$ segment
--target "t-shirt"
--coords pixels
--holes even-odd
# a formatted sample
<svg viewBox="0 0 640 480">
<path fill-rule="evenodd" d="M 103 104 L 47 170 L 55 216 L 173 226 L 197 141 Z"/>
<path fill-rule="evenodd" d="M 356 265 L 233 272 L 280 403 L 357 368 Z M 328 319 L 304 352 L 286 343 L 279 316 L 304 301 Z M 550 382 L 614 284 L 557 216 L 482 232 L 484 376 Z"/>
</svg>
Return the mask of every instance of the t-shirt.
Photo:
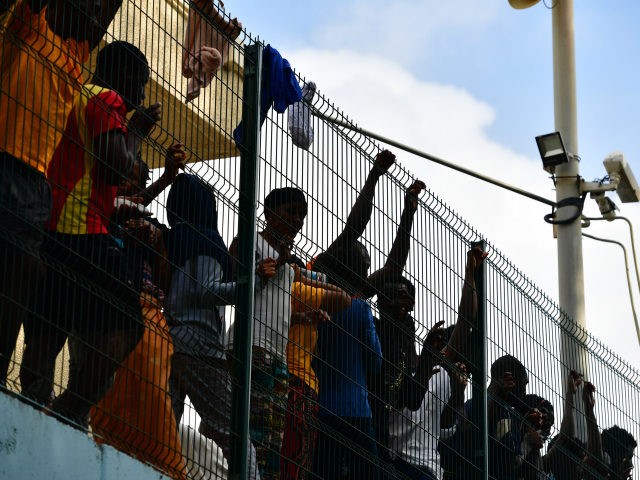
<svg viewBox="0 0 640 480">
<path fill-rule="evenodd" d="M 15 6 L 4 18 L 0 27 L 0 125 L 0 150 L 8 153 L 44 174 L 64 131 L 65 125 L 83 81 L 82 76 L 82 65 L 88 58 L 90 52 L 88 41 L 64 40 L 52 31 L 46 21 L 46 6 L 37 15 L 31 11 L 27 2 L 23 1 Z"/>
<path fill-rule="evenodd" d="M 333 315 L 330 322 L 324 322 L 318 325 L 318 333 L 317 356 L 314 360 L 314 369 L 321 385 L 318 396 L 320 406 L 319 415 L 348 417 L 371 418 L 371 409 L 369 403 L 366 376 L 380 371 L 382 360 L 382 353 L 369 305 L 363 299 L 354 299 L 350 308 Z"/>
<path fill-rule="evenodd" d="M 109 219 L 113 213 L 116 187 L 105 183 L 96 178 L 96 169 L 98 162 L 93 151 L 93 141 L 97 136 L 113 130 L 118 130 L 126 135 L 126 106 L 121 96 L 114 91 L 94 85 L 88 85 L 83 87 L 67 123 L 64 137 L 58 146 L 47 172 L 47 176 L 52 188 L 53 207 L 48 229 L 59 233 L 79 235 L 84 234 L 108 234 Z"/>
<path fill-rule="evenodd" d="M 317 341 L 318 333 L 316 324 L 297 324 L 290 327 L 289 332 L 289 340 L 287 344 L 287 366 L 289 373 L 299 378 L 317 393 L 318 389 L 317 378 L 311 364 Z M 292 314 L 310 310 L 318 309 L 324 296 L 324 289 L 311 287 L 300 282 L 294 282 L 292 288 Z"/>
<path fill-rule="evenodd" d="M 293 267 L 286 264 L 279 267 L 275 276 L 269 279 L 261 290 L 257 291 L 254 298 L 253 346 L 259 347 L 278 357 L 282 362 L 286 362 L 286 346 L 288 337 L 291 308 L 291 290 L 295 274 Z M 256 247 L 255 252 L 256 262 L 270 257 L 276 260 L 280 254 L 258 233 L 256 237 Z M 235 323 L 229 328 L 228 348 L 233 350 Z"/>
<path fill-rule="evenodd" d="M 413 412 L 406 408 L 392 411 L 390 422 L 390 448 L 407 462 L 419 468 L 428 468 L 439 479 L 443 478 L 437 448 L 440 433 L 441 415 L 451 394 L 451 387 L 450 376 L 443 367 L 437 367 L 438 371 L 431 376 L 428 383 L 428 390 L 420 407 L 417 411 Z"/>
</svg>

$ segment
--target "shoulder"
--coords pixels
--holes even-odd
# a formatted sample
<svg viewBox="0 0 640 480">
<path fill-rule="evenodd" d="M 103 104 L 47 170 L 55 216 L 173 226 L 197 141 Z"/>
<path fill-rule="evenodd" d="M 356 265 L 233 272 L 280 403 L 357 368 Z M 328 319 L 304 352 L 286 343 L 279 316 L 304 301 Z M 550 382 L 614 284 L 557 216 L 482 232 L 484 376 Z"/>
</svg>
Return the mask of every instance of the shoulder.
<svg viewBox="0 0 640 480">
<path fill-rule="evenodd" d="M 116 91 L 93 85 L 88 85 L 85 90 L 85 93 L 88 98 L 88 103 L 108 110 L 115 111 L 122 114 L 126 114 L 126 106 L 123 98 Z"/>
<path fill-rule="evenodd" d="M 356 315 L 363 321 L 369 322 L 373 324 L 373 317 L 371 309 L 369 305 L 366 301 L 362 299 L 357 298 L 353 300 L 351 308 L 349 310 L 352 314 Z"/>
</svg>

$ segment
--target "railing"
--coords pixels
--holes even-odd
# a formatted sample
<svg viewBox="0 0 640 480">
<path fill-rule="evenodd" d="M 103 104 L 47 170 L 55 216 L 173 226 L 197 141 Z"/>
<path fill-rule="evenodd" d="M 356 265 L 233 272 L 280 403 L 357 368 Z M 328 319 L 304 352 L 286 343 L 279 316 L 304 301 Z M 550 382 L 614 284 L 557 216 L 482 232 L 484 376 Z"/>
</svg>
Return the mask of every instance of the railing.
<svg viewBox="0 0 640 480">
<path fill-rule="evenodd" d="M 19 393 L 24 400 L 177 478 L 483 478 L 624 478 L 624 471 L 638 460 L 632 441 L 608 428 L 617 425 L 637 439 L 640 434 L 640 373 L 578 327 L 487 240 L 440 199 L 416 183 L 412 174 L 371 139 L 326 119 L 353 122 L 320 93 L 305 102 L 314 136 L 309 150 L 294 145 L 287 115 L 269 112 L 260 128 L 258 105 L 274 66 L 261 60 L 264 45 L 234 25 L 216 6 L 191 4 L 192 19 L 200 12 L 209 28 L 208 42 L 223 52 L 224 65 L 191 103 L 183 101 L 190 87 L 181 68 L 190 8 L 186 4 L 155 1 L 143 5 L 123 4 L 101 45 L 123 39 L 142 49 L 151 70 L 144 105 L 162 101 L 162 117 L 143 141 L 142 159 L 153 168 L 150 180 L 159 182 L 145 213 L 125 207 L 104 219 L 110 208 L 98 207 L 93 219 L 109 231 L 73 229 L 63 222 L 48 226 L 41 249 L 26 248 L 43 225 L 27 217 L 28 235 L 14 220 L 26 214 L 5 201 L 2 206 L 2 354 L 10 356 L 16 342 L 11 326 L 27 325 L 26 349 L 21 335 L 7 369 L 6 388 Z M 49 128 L 63 145 L 52 159 L 42 152 L 54 198 L 80 199 L 76 210 L 53 209 L 58 218 L 81 222 L 82 205 L 96 200 L 66 181 L 83 165 L 101 169 L 93 188 L 110 178 L 133 177 L 126 153 L 103 153 L 98 144 L 70 131 L 49 112 L 59 96 L 34 89 L 25 98 L 10 82 L 9 71 L 31 79 L 32 70 L 19 70 L 13 56 L 18 49 L 49 78 L 66 80 L 41 47 L 26 47 L 11 12 L 3 15 L 2 102 L 14 102 L 35 116 L 20 132 L 8 129 L 15 118 L 9 110 L 1 112 L 4 128 L 15 135 L 44 135 Z M 15 150 L 0 148 L 19 160 L 3 159 L 2 182 L 39 181 Z M 163 158 L 178 141 L 184 144 L 187 176 L 162 175 Z M 129 65 L 122 59 L 95 79 L 117 91 Z M 307 206 L 291 190 L 266 202 L 269 192 L 285 187 L 298 188 Z M 583 356 L 562 364 L 561 343 Z M 98 103 L 94 115 L 114 116 L 112 104 Z M 90 79 L 97 68 L 94 54 L 84 77 Z M 242 137 L 234 140 L 234 129 L 242 119 Z M 119 195 L 141 196 L 141 186 Z M 281 257 L 276 265 L 260 262 L 266 257 Z M 433 325 L 458 326 L 445 334 Z M 524 398 L 524 389 L 547 400 Z M 505 354 L 519 359 L 496 363 Z M 81 86 L 72 84 L 77 100 Z M 557 437 L 552 449 L 545 440 Z M 124 58 L 134 50 L 125 45 Z"/>
</svg>

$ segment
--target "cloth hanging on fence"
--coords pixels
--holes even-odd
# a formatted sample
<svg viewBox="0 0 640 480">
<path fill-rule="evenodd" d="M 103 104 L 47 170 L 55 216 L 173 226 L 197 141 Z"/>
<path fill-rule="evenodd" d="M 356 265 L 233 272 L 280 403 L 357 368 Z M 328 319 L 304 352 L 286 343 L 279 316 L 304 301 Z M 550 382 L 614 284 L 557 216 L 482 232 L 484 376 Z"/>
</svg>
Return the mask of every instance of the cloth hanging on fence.
<svg viewBox="0 0 640 480">
<path fill-rule="evenodd" d="M 170 359 L 173 352 L 173 347 L 167 324 L 156 299 L 144 293 L 141 297 L 141 303 L 145 326 L 143 337 L 116 373 L 114 384 L 102 400 L 90 411 L 90 423 L 97 443 L 106 443 L 143 461 L 151 463 L 177 480 L 184 480 L 186 476 L 185 464 L 182 454 L 182 447 L 168 391 L 168 384 L 170 372 Z"/>
<path fill-rule="evenodd" d="M 278 113 L 282 113 L 291 105 L 302 100 L 302 91 L 289 62 L 281 56 L 279 52 L 268 44 L 263 50 L 262 65 L 260 111 L 260 126 L 264 123 L 271 107 Z M 241 145 L 243 136 L 242 129 L 242 121 L 233 132 L 234 139 L 238 147 Z"/>
<path fill-rule="evenodd" d="M 224 8 L 220 1 L 220 7 L 215 6 L 211 0 L 196 0 L 190 3 L 188 17 L 185 29 L 185 35 L 182 65 L 182 75 L 189 79 L 186 96 L 188 102 L 199 96 L 201 89 L 207 87 L 229 54 L 230 40 L 234 40 L 240 32 L 241 24 L 234 18 L 228 23 L 219 11 Z M 220 30 L 225 27 L 225 31 Z"/>
<path fill-rule="evenodd" d="M 314 139 L 314 132 L 311 120 L 310 106 L 316 91 L 316 84 L 313 82 L 307 82 L 302 89 L 302 100 L 293 104 L 288 110 L 288 126 L 292 141 L 298 147 L 308 150 Z"/>
</svg>

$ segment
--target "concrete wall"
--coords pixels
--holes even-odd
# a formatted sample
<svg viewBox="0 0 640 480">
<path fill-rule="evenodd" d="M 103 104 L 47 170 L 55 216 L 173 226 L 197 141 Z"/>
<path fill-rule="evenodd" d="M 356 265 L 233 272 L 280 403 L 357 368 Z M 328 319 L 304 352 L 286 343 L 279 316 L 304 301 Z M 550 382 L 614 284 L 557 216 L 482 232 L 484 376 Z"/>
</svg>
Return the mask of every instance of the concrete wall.
<svg viewBox="0 0 640 480">
<path fill-rule="evenodd" d="M 160 101 L 163 105 L 162 130 L 157 129 L 149 135 L 151 141 L 143 145 L 143 158 L 152 168 L 164 165 L 164 158 L 158 151 L 158 146 L 168 147 L 177 141 L 184 143 L 190 153 L 189 161 L 197 161 L 233 157 L 239 154 L 230 135 L 241 119 L 242 105 L 240 101 L 243 89 L 242 46 L 234 43 L 220 70 L 209 86 L 201 91 L 200 96 L 192 102 L 186 104 L 187 79 L 182 76 L 181 71 L 185 23 L 187 19 L 188 8 L 184 0 L 125 0 L 110 27 L 105 40 L 110 41 L 114 39 L 129 41 L 139 47 L 148 58 L 151 70 L 151 79 L 147 87 L 145 105 Z M 88 68 L 93 69 L 96 51 Z"/>
<path fill-rule="evenodd" d="M 9 395 L 0 392 L 0 480 L 124 480 L 128 479 L 143 480 L 169 480 L 166 476 L 109 446 L 97 445 L 87 434 L 66 426 L 54 419 L 49 417 Z"/>
</svg>

